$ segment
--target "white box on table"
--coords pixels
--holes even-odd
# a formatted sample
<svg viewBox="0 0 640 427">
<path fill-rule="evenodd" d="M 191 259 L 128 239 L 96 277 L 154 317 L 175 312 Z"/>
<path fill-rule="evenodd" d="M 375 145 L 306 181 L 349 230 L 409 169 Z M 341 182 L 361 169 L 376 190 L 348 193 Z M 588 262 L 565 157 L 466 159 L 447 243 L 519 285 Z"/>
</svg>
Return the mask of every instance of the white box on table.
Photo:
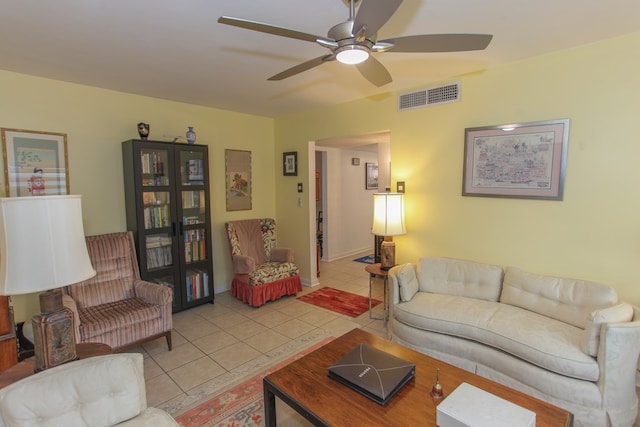
<svg viewBox="0 0 640 427">
<path fill-rule="evenodd" d="M 436 422 L 439 427 L 535 427 L 536 417 L 535 413 L 469 384 L 463 382 L 437 406 Z"/>
</svg>

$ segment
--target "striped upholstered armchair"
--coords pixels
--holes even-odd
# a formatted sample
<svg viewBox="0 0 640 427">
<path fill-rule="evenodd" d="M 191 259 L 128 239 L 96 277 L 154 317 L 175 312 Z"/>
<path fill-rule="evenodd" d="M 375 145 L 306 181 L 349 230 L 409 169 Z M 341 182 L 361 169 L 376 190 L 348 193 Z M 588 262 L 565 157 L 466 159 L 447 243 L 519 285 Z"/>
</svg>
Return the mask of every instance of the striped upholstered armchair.
<svg viewBox="0 0 640 427">
<path fill-rule="evenodd" d="M 294 254 L 292 249 L 276 247 L 275 220 L 270 218 L 226 222 L 225 226 L 232 258 L 234 277 L 232 283 L 232 294 L 244 302 L 254 307 L 258 307 L 271 300 L 276 300 L 286 295 L 293 295 L 302 290 L 298 267 L 294 262 Z"/>
<path fill-rule="evenodd" d="M 108 344 L 117 352 L 163 336 L 165 336 L 170 351 L 172 347 L 171 339 L 172 321 L 172 292 L 170 288 L 141 280 L 133 238 L 131 231 L 86 237 L 87 247 L 92 264 L 97 273 L 93 278 L 63 288 L 63 303 L 74 312 L 76 343 L 97 342 Z"/>
</svg>

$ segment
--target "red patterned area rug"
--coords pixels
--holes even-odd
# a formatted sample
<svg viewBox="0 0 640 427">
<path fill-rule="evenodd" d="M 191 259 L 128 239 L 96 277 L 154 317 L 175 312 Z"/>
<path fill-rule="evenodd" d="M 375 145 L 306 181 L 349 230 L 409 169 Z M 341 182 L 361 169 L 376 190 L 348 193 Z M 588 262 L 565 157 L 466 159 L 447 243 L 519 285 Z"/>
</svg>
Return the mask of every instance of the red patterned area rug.
<svg viewBox="0 0 640 427">
<path fill-rule="evenodd" d="M 259 427 L 264 426 L 264 406 L 262 378 L 326 344 L 335 338 L 330 337 L 271 367 L 246 381 L 226 389 L 205 402 L 187 411 L 181 415 L 174 417 L 181 426 L 188 427 L 198 427 L 203 426 L 214 427 Z"/>
<path fill-rule="evenodd" d="M 296 299 L 311 304 L 342 314 L 352 317 L 356 317 L 368 311 L 369 307 L 369 298 L 329 287 L 325 287 L 315 291 L 301 296 Z M 383 302 L 373 298 L 370 305 L 374 307 Z"/>
</svg>

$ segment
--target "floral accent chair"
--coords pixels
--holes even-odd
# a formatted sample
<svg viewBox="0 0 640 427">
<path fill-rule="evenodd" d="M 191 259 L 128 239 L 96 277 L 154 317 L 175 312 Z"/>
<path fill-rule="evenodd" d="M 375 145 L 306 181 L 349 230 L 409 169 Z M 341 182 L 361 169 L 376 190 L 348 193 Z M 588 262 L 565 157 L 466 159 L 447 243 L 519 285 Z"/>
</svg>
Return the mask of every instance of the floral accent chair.
<svg viewBox="0 0 640 427">
<path fill-rule="evenodd" d="M 286 295 L 293 295 L 302 290 L 298 267 L 294 262 L 294 249 L 276 247 L 276 224 L 274 219 L 270 218 L 230 221 L 225 224 L 233 265 L 234 277 L 232 283 L 232 294 L 242 301 L 254 307 L 258 307 L 271 300 L 276 300 Z"/>
<path fill-rule="evenodd" d="M 172 290 L 168 287 L 141 280 L 132 231 L 86 236 L 87 247 L 91 263 L 98 274 L 90 279 L 63 288 L 63 304 L 73 311 L 76 343 L 97 342 L 107 344 L 115 351 L 121 351 L 160 337 L 165 337 L 169 351 L 172 347 L 171 339 L 172 321 Z"/>
</svg>

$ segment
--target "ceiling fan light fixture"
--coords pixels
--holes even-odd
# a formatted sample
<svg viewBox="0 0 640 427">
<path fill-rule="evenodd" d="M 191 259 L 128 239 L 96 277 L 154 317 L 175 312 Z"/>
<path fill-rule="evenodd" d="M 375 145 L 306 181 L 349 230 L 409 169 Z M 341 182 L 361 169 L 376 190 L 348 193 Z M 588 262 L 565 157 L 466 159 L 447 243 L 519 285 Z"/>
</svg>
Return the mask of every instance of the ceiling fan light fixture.
<svg viewBox="0 0 640 427">
<path fill-rule="evenodd" d="M 336 52 L 336 59 L 340 62 L 345 64 L 352 65 L 359 64 L 365 61 L 369 58 L 369 52 L 365 46 L 355 45 L 349 45 L 339 48 Z"/>
</svg>

